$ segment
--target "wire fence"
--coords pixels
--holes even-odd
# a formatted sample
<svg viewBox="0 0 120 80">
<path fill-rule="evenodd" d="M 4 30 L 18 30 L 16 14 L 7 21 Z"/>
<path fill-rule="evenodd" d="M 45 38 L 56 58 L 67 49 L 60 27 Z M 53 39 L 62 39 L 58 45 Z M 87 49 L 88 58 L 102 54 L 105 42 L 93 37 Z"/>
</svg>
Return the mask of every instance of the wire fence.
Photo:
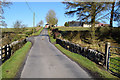
<svg viewBox="0 0 120 80">
<path fill-rule="evenodd" d="M 113 52 L 112 49 L 115 48 L 113 49 L 118 49 L 118 51 L 120 51 L 120 47 L 116 47 L 110 46 L 108 52 L 108 62 L 107 66 L 108 64 L 107 70 L 112 72 L 114 74 L 120 77 L 120 54 L 118 53 Z"/>
<path fill-rule="evenodd" d="M 119 77 L 120 75 L 120 54 L 119 53 L 115 53 L 110 51 L 111 48 L 115 48 L 120 49 L 119 47 L 113 47 L 109 45 L 111 44 L 107 43 L 106 42 L 105 49 L 105 53 L 103 53 L 99 51 L 91 49 L 89 49 L 85 47 L 81 47 L 80 45 L 72 43 L 71 42 L 59 39 L 56 39 L 56 43 L 60 45 L 64 48 L 70 51 L 81 55 L 91 60 L 92 61 L 93 61 L 98 64 L 103 66 L 104 67 L 109 71 L 110 71 L 114 74 Z M 113 55 L 114 53 L 114 57 Z M 118 56 L 115 56 L 116 55 Z"/>
</svg>

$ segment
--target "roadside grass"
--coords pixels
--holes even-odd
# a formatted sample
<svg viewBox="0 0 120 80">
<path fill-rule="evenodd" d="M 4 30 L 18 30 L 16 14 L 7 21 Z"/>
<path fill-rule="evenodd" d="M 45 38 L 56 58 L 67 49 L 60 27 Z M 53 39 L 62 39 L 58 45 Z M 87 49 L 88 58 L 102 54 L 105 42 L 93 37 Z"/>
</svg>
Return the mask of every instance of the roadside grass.
<svg viewBox="0 0 120 80">
<path fill-rule="evenodd" d="M 110 36 L 109 31 L 110 29 L 106 27 L 102 27 L 99 29 L 100 28 L 96 29 L 96 34 L 95 38 L 97 39 L 93 40 L 94 42 L 95 43 L 91 43 L 91 39 L 89 34 L 91 33 L 83 31 L 82 32 L 72 31 L 71 32 L 67 31 L 69 32 L 65 31 L 61 32 L 61 36 L 63 37 L 59 37 L 59 38 L 67 40 L 73 43 L 81 45 L 83 47 L 87 47 L 88 49 L 92 49 L 97 50 L 103 53 L 105 53 L 105 46 L 106 42 L 108 42 L 112 45 L 110 46 L 119 47 L 120 47 L 120 37 L 119 32 L 120 34 L 120 28 L 112 28 L 112 31 Z M 110 58 L 110 62 L 114 64 L 110 64 L 110 70 L 111 70 L 119 75 L 120 75 L 120 66 L 119 66 L 120 64 L 120 50 L 116 48 L 111 48 L 110 50 L 111 54 L 110 52 L 111 57 L 112 57 L 118 60 L 115 60 Z M 111 53 L 115 53 L 119 54 L 119 55 L 113 54 Z M 112 67 L 114 68 L 111 68 Z M 115 70 L 116 69 L 118 70 Z"/>
<path fill-rule="evenodd" d="M 96 74 L 96 73 L 100 76 L 102 77 L 100 78 L 105 78 L 105 80 L 109 80 L 110 78 L 110 80 L 113 79 L 115 80 L 118 79 L 116 76 L 114 76 L 105 70 L 98 67 L 98 65 L 86 58 L 81 55 L 77 54 L 76 54 L 65 49 L 58 44 L 55 44 L 56 47 L 63 53 L 73 60 L 79 64 L 81 64 L 79 65 L 90 71 Z"/>
<path fill-rule="evenodd" d="M 57 30 L 66 31 L 81 31 L 90 30 L 90 28 L 86 27 L 55 27 L 59 29 Z"/>
<path fill-rule="evenodd" d="M 19 70 L 19 69 L 21 65 L 25 59 L 26 55 L 31 47 L 32 43 L 31 45 L 31 42 L 27 42 L 23 47 L 18 50 L 12 55 L 10 59 L 9 59 L 4 63 L 1 65 L 2 69 L 2 78 L 14 78 Z"/>
<path fill-rule="evenodd" d="M 102 69 L 99 67 L 100 66 L 86 58 L 81 55 L 71 52 L 65 49 L 58 44 L 55 44 L 56 47 L 63 53 L 77 63 L 81 66 L 88 70 L 89 71 L 95 74 L 98 74 L 101 78 L 105 78 L 105 80 L 107 80 L 111 79 L 109 80 L 114 79 L 118 79 L 118 77 L 114 76 L 103 68 Z M 51 43 L 53 43 L 57 40 L 52 38 L 54 37 L 50 34 L 50 30 L 48 30 L 49 35 Z"/>
<path fill-rule="evenodd" d="M 48 30 L 48 32 L 50 40 L 51 43 L 55 43 L 56 41 L 56 39 L 54 39 L 50 32 L 50 30 Z"/>
<path fill-rule="evenodd" d="M 51 43 L 55 43 L 56 42 L 56 38 L 55 40 L 51 35 L 50 38 Z"/>
<path fill-rule="evenodd" d="M 32 36 L 36 36 L 40 34 L 40 33 L 43 29 L 43 26 L 40 30 L 35 33 L 32 34 Z"/>
</svg>

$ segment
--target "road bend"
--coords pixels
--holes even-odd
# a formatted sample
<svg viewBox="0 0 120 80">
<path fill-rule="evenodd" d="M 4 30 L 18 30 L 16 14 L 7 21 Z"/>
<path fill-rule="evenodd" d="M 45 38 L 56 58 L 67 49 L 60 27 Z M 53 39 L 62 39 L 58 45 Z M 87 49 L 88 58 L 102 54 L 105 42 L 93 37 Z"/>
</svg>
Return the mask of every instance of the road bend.
<svg viewBox="0 0 120 80">
<path fill-rule="evenodd" d="M 73 61 L 71 60 L 67 57 L 61 52 L 52 44 L 49 41 L 48 33 L 46 29 L 43 29 L 43 30 L 39 36 L 34 37 L 34 43 L 27 57 L 27 59 L 24 66 L 23 70 L 22 70 L 20 78 L 91 78 L 91 76 L 89 76 L 87 72 L 83 70 L 80 66 Z"/>
</svg>

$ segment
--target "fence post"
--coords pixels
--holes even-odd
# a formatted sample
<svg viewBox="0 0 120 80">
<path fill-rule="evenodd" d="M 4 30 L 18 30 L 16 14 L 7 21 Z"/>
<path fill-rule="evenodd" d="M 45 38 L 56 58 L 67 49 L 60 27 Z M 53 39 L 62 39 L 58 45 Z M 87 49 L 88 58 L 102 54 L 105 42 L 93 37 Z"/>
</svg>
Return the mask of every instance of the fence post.
<svg viewBox="0 0 120 80">
<path fill-rule="evenodd" d="M 0 46 L 0 66 L 2 63 L 2 48 Z"/>
<path fill-rule="evenodd" d="M 7 45 L 7 53 L 9 59 L 11 55 L 11 50 L 9 45 Z"/>
<path fill-rule="evenodd" d="M 107 70 L 108 70 L 109 62 L 108 64 L 109 57 L 109 53 L 110 43 L 108 41 L 105 45 L 105 65 Z"/>
<path fill-rule="evenodd" d="M 4 46 L 5 50 L 5 59 L 3 60 L 7 60 L 8 59 L 7 52 L 7 45 Z"/>
</svg>

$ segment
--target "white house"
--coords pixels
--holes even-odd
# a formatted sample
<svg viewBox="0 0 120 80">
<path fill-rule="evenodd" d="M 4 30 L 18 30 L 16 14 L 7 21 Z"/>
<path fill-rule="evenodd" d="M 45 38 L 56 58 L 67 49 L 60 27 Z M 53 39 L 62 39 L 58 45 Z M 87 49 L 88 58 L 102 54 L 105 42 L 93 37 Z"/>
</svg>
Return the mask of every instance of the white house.
<svg viewBox="0 0 120 80">
<path fill-rule="evenodd" d="M 91 27 L 91 24 L 83 24 L 83 27 Z M 99 27 L 99 24 L 95 24 L 95 27 Z"/>
<path fill-rule="evenodd" d="M 95 27 L 104 27 L 109 26 L 109 24 L 99 23 L 101 22 L 96 22 L 95 25 Z M 83 27 L 91 27 L 91 24 L 89 23 L 83 23 Z"/>
<path fill-rule="evenodd" d="M 83 24 L 83 27 L 91 27 L 91 24 Z"/>
<path fill-rule="evenodd" d="M 47 24 L 46 23 L 45 28 L 48 28 L 49 26 L 49 24 Z"/>
<path fill-rule="evenodd" d="M 68 21 L 69 25 L 69 27 L 91 27 L 92 26 L 90 22 L 86 22 L 74 21 Z M 99 23 L 101 22 L 96 22 L 95 25 L 95 27 L 102 27 L 109 26 L 109 24 Z"/>
<path fill-rule="evenodd" d="M 69 27 L 82 27 L 82 22 L 78 21 L 68 21 Z"/>
</svg>

